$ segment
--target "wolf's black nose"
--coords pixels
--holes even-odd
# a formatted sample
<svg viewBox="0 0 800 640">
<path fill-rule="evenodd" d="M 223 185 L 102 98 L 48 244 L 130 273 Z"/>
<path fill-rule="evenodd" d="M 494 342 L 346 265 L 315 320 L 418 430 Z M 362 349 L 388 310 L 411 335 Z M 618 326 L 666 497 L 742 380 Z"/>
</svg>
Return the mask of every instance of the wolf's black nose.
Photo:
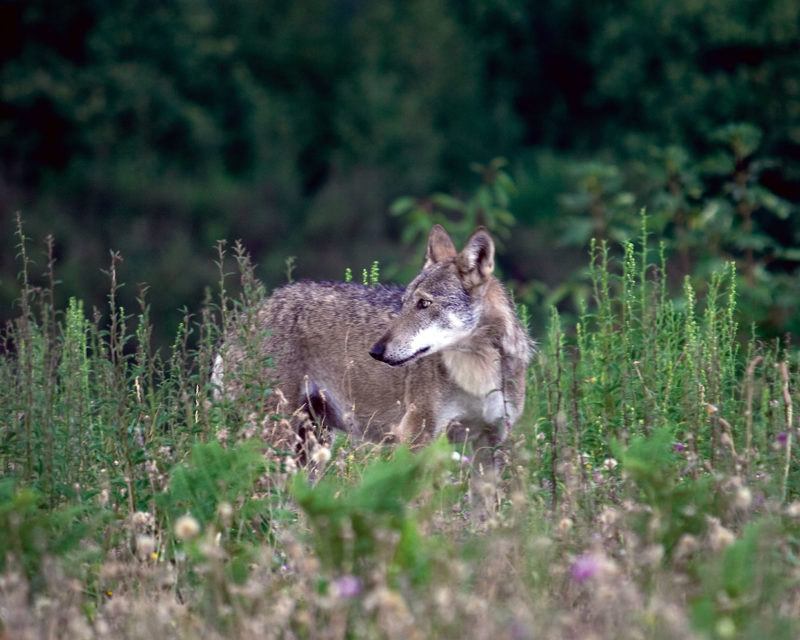
<svg viewBox="0 0 800 640">
<path fill-rule="evenodd" d="M 379 361 L 383 361 L 383 358 L 385 351 L 386 344 L 384 340 L 380 340 L 372 346 L 369 352 L 370 356 Z"/>
</svg>

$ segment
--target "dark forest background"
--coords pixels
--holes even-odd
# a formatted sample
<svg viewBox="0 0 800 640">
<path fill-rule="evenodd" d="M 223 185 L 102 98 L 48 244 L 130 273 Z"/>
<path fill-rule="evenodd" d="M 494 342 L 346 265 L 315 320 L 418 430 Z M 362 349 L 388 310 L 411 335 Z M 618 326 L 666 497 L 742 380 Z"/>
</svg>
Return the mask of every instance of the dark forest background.
<svg viewBox="0 0 800 640">
<path fill-rule="evenodd" d="M 489 224 L 500 240 L 501 273 L 536 316 L 554 302 L 567 312 L 588 290 L 584 275 L 590 238 L 619 242 L 640 237 L 639 211 L 646 206 L 650 232 L 665 243 L 672 286 L 689 274 L 698 287 L 727 259 L 737 262 L 743 328 L 755 322 L 764 335 L 800 332 L 800 216 L 800 4 L 793 0 L 544 0 L 536 3 L 513 0 L 305 0 L 294 2 L 227 0 L 96 1 L 1 0 L 0 7 L 0 313 L 4 321 L 18 312 L 16 212 L 21 212 L 38 283 L 46 270 L 45 237 L 53 234 L 59 299 L 74 295 L 104 308 L 111 250 L 121 252 L 122 299 L 128 311 L 137 312 L 137 283 L 149 283 L 148 298 L 162 341 L 173 334 L 183 306 L 194 310 L 218 278 L 215 243 L 241 238 L 269 286 L 286 280 L 286 257 L 297 256 L 293 277 L 338 278 L 381 260 L 383 279 L 406 280 L 419 266 L 425 227 L 432 219 L 448 219 L 460 237 L 474 221 Z"/>
</svg>

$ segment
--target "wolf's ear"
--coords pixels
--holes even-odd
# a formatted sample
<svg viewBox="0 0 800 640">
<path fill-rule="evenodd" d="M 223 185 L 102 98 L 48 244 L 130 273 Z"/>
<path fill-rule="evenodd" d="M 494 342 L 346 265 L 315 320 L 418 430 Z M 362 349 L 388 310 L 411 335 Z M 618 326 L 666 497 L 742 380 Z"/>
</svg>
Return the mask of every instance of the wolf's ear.
<svg viewBox="0 0 800 640">
<path fill-rule="evenodd" d="M 423 269 L 427 269 L 437 262 L 456 256 L 456 249 L 450 237 L 441 225 L 435 224 L 431 229 L 429 236 L 427 250 Z"/>
<path fill-rule="evenodd" d="M 492 239 L 485 227 L 478 227 L 468 239 L 462 251 L 458 255 L 456 261 L 464 286 L 468 288 L 472 288 L 486 283 L 494 270 L 494 244 Z"/>
</svg>

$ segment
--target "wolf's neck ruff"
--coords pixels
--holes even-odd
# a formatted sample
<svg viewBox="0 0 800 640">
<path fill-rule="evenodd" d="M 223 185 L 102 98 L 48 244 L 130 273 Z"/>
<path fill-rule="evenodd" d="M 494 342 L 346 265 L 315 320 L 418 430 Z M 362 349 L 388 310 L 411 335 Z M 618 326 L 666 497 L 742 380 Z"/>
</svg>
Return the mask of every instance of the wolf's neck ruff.
<svg viewBox="0 0 800 640">
<path fill-rule="evenodd" d="M 501 388 L 501 380 L 500 353 L 489 345 L 485 344 L 476 349 L 466 350 L 456 349 L 446 350 L 441 353 L 444 364 L 452 381 L 466 392 L 479 397 L 484 397 L 490 393 Z"/>
</svg>

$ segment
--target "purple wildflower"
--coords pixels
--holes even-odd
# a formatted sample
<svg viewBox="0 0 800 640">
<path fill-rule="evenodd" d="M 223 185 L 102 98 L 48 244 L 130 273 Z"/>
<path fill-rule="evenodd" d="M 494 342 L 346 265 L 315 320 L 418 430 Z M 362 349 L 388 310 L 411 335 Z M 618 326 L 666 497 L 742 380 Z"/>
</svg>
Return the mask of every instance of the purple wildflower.
<svg viewBox="0 0 800 640">
<path fill-rule="evenodd" d="M 355 576 L 349 574 L 340 577 L 333 581 L 332 584 L 335 593 L 340 597 L 347 598 L 357 595 L 361 592 L 361 580 Z"/>
<path fill-rule="evenodd" d="M 676 452 L 680 453 L 684 451 L 686 447 L 683 443 L 679 442 L 675 442 L 673 446 L 673 450 Z"/>
<path fill-rule="evenodd" d="M 597 557 L 590 553 L 585 553 L 578 557 L 571 567 L 571 575 L 574 580 L 581 582 L 594 576 L 597 574 L 600 568 L 600 563 Z"/>
<path fill-rule="evenodd" d="M 510 626 L 510 637 L 514 640 L 526 640 L 533 637 L 532 629 L 530 627 L 527 623 L 519 619 L 515 619 Z"/>
<path fill-rule="evenodd" d="M 788 439 L 788 433 L 784 431 L 785 432 L 780 432 L 777 437 L 778 442 L 782 444 L 786 443 Z"/>
</svg>

